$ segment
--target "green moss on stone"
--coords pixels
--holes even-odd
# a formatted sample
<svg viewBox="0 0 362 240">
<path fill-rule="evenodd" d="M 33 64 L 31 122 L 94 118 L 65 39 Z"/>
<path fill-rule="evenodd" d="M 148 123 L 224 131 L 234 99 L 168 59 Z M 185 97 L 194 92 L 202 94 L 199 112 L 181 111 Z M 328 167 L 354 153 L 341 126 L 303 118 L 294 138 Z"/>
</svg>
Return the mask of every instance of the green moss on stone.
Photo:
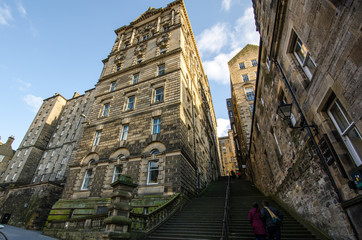
<svg viewBox="0 0 362 240">
<path fill-rule="evenodd" d="M 112 216 L 107 218 L 103 221 L 107 224 L 126 225 L 130 225 L 132 222 L 133 221 L 129 218 L 121 216 Z"/>
</svg>

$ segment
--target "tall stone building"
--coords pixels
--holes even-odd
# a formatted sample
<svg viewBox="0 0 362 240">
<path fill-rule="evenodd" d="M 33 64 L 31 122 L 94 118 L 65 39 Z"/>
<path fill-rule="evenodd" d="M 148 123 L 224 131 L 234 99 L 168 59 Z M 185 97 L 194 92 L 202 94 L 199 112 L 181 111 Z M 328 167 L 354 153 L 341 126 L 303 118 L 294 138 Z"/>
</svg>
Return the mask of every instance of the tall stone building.
<svg viewBox="0 0 362 240">
<path fill-rule="evenodd" d="M 45 99 L 28 130 L 18 149 L 8 165 L 0 165 L 6 167 L 5 171 L 2 175 L 1 186 L 3 187 L 0 192 L 0 211 L 1 221 L 13 225 L 34 229 L 40 229 L 44 226 L 52 206 L 60 197 L 63 189 L 63 185 L 68 174 L 68 170 L 77 148 L 83 132 L 83 126 L 88 122 L 84 117 L 88 114 L 94 98 L 92 89 L 87 91 L 82 95 L 75 93 L 73 97 L 68 100 L 57 93 L 52 97 Z M 24 210 L 27 214 L 24 217 Z"/>
<path fill-rule="evenodd" d="M 238 151 L 237 152 L 239 166 L 245 165 L 250 140 L 251 122 L 253 111 L 255 91 L 255 84 L 258 62 L 258 51 L 259 47 L 254 45 L 248 44 L 229 61 L 228 64 L 230 74 L 231 90 L 231 100 L 227 99 L 227 105 L 231 127 L 233 130 Z"/>
<path fill-rule="evenodd" d="M 334 239 L 361 239 L 362 234 L 361 215 L 362 208 L 361 185 L 362 142 L 361 137 L 362 124 L 361 40 L 362 1 L 316 1 L 277 1 L 253 1 L 257 29 L 261 34 L 260 61 L 256 86 L 256 102 L 251 136 L 249 169 L 254 183 L 265 194 L 275 196 Z"/>
<path fill-rule="evenodd" d="M 71 154 L 77 145 L 82 134 L 83 126 L 81 123 L 86 121 L 80 114 L 87 114 L 93 101 L 93 88 L 82 95 L 75 93 L 72 99 L 67 100 L 58 93 L 52 97 L 45 99 L 34 119 L 7 169 L 3 175 L 1 181 L 3 183 L 8 183 L 15 182 L 19 184 L 29 184 L 52 181 L 64 182 L 69 164 Z"/>
<path fill-rule="evenodd" d="M 219 147 L 221 158 L 222 165 L 221 170 L 222 177 L 223 176 L 229 176 L 232 170 L 235 173 L 239 172 L 239 166 L 237 162 L 236 155 L 236 151 L 234 141 L 233 132 L 234 131 L 230 130 L 228 132 L 228 136 L 223 137 L 219 137 Z"/>
<path fill-rule="evenodd" d="M 10 136 L 6 142 L 5 144 L 1 142 L 0 143 L 0 177 L 4 176 L 6 170 L 9 164 L 11 164 L 11 160 L 13 156 L 15 151 L 11 148 L 13 147 L 11 146 L 15 138 L 13 137 L 15 136 Z"/>
<path fill-rule="evenodd" d="M 79 147 L 71 166 L 61 202 L 71 202 L 75 199 L 103 199 L 111 196 L 112 190 L 111 184 L 121 174 L 128 174 L 138 186 L 136 191 L 139 196 L 150 195 L 169 195 L 180 193 L 191 196 L 217 178 L 219 174 L 218 143 L 216 131 L 216 120 L 207 78 L 204 72 L 183 1 L 177 0 L 160 9 L 150 8 L 130 24 L 115 30 L 116 40 L 108 57 L 103 60 L 104 68 L 95 89 L 92 111 L 88 114 L 89 124 L 85 128 Z M 95 214 L 94 205 L 85 214 Z"/>
</svg>

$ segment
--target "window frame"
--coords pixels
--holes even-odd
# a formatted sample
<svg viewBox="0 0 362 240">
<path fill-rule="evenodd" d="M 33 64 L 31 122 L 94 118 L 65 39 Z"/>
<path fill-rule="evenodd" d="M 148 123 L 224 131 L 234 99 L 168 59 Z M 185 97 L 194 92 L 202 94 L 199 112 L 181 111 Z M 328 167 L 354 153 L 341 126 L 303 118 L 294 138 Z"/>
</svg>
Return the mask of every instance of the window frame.
<svg viewBox="0 0 362 240">
<path fill-rule="evenodd" d="M 253 87 L 247 87 L 243 90 L 245 90 L 245 94 L 247 101 L 254 101 L 255 97 L 255 92 Z M 253 95 L 252 99 L 250 98 L 249 100 L 249 95 L 250 97 L 252 92 L 252 97 Z M 252 91 L 248 91 L 248 90 L 252 89 Z"/>
<path fill-rule="evenodd" d="M 245 62 L 241 62 L 240 64 L 239 62 L 239 69 L 245 69 L 246 67 L 245 66 Z"/>
<path fill-rule="evenodd" d="M 357 167 L 361 166 L 362 164 L 362 160 L 356 149 L 356 148 L 348 135 L 350 133 L 354 131 L 362 140 L 361 134 L 357 128 L 354 121 L 353 122 L 348 113 L 340 102 L 336 97 L 332 102 L 328 108 L 327 112 L 334 125 L 342 139 L 345 144 L 348 151 Z M 336 119 L 336 117 L 331 110 L 335 105 L 337 109 L 341 115 L 339 116 L 343 117 L 343 119 L 347 125 L 344 130 L 341 127 Z"/>
<path fill-rule="evenodd" d="M 161 64 L 163 65 L 159 65 L 158 68 L 158 73 L 157 71 L 158 75 L 159 76 L 165 75 L 165 64 Z"/>
<path fill-rule="evenodd" d="M 91 179 L 93 173 L 93 169 L 87 169 L 85 172 L 81 187 L 81 190 L 89 190 L 89 187 Z"/>
<path fill-rule="evenodd" d="M 127 98 L 126 110 L 128 110 L 126 111 L 131 110 L 135 109 L 135 101 L 136 97 L 133 95 L 128 97 Z M 130 101 L 132 98 L 132 102 Z"/>
<path fill-rule="evenodd" d="M 164 88 L 163 86 L 161 87 L 155 88 L 154 91 L 154 96 L 153 101 L 154 103 L 163 102 L 164 100 Z M 158 91 L 161 90 L 163 91 L 160 93 L 156 92 Z"/>
<path fill-rule="evenodd" d="M 134 73 L 136 74 L 133 74 L 132 80 L 132 84 L 137 84 L 139 81 L 139 75 L 141 74 L 137 73 Z"/>
<path fill-rule="evenodd" d="M 115 81 L 110 84 L 109 92 L 111 92 L 115 91 L 116 83 Z"/>
<path fill-rule="evenodd" d="M 118 165 L 114 166 L 114 167 L 112 179 L 112 183 L 114 183 L 122 173 L 122 165 Z M 120 170 L 117 174 L 116 172 L 117 168 L 121 169 Z"/>
<path fill-rule="evenodd" d="M 302 68 L 309 80 L 311 80 L 314 74 L 317 65 L 311 56 L 310 52 L 306 47 L 302 40 L 298 37 L 298 35 L 294 33 L 295 36 L 293 44 L 292 51 L 298 62 Z M 310 61 L 314 66 L 314 70 L 312 71 L 307 65 L 307 63 Z M 301 55 L 305 55 L 303 60 L 301 57 L 298 53 L 297 47 L 299 47 L 300 51 L 303 54 Z"/>
<path fill-rule="evenodd" d="M 252 58 L 251 63 L 253 67 L 258 66 L 258 62 L 257 59 L 253 59 Z"/>
<path fill-rule="evenodd" d="M 124 141 L 127 140 L 129 129 L 129 125 L 127 124 L 128 125 L 123 125 L 122 128 L 121 132 L 120 141 Z"/>
<path fill-rule="evenodd" d="M 161 129 L 161 118 L 159 117 L 155 118 L 152 118 L 152 129 L 151 134 L 159 134 Z M 159 120 L 158 121 L 158 122 L 155 121 Z"/>
<path fill-rule="evenodd" d="M 153 160 L 148 162 L 147 181 L 147 185 L 157 185 L 158 183 L 159 168 L 159 164 L 158 160 Z M 155 170 L 157 174 L 156 175 L 156 180 L 152 180 L 152 177 L 154 177 L 153 173 Z M 153 166 L 152 167 L 152 163 L 156 163 L 157 164 L 157 168 Z"/>
<path fill-rule="evenodd" d="M 107 104 L 104 104 L 102 109 L 101 116 L 102 117 L 108 117 L 110 108 L 110 104 L 109 103 L 105 103 Z"/>
<path fill-rule="evenodd" d="M 102 134 L 102 130 L 97 130 L 95 134 L 94 140 L 93 143 L 92 147 L 93 146 L 98 146 L 100 142 L 100 139 Z"/>
<path fill-rule="evenodd" d="M 248 74 L 242 74 L 242 76 L 243 82 L 247 82 L 250 81 Z"/>
</svg>

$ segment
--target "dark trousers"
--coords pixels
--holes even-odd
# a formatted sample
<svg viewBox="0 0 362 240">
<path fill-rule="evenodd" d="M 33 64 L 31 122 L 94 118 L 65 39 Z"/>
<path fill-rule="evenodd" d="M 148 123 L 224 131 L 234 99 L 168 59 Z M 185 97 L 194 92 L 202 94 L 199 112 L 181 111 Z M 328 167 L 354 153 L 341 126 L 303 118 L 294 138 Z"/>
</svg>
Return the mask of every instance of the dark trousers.
<svg viewBox="0 0 362 240">
<path fill-rule="evenodd" d="M 259 235 L 255 234 L 255 240 L 265 240 L 265 235 Z"/>
<path fill-rule="evenodd" d="M 270 227 L 267 227 L 268 234 L 269 238 L 269 240 L 280 240 L 281 238 L 281 234 L 280 227 L 278 226 L 274 226 Z"/>
</svg>

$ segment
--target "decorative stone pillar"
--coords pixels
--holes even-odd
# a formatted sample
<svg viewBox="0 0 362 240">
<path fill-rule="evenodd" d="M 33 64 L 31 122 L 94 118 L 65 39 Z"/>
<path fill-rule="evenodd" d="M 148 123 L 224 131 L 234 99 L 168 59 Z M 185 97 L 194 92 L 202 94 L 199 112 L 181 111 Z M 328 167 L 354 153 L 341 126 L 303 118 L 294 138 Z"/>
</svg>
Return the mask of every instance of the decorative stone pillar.
<svg viewBox="0 0 362 240">
<path fill-rule="evenodd" d="M 134 184 L 131 177 L 126 175 L 121 175 L 118 180 L 111 184 L 113 188 L 113 192 L 111 198 L 111 204 L 109 208 L 109 216 L 103 221 L 107 224 L 106 226 L 106 230 L 103 236 L 103 239 L 111 240 L 116 239 L 130 239 L 129 227 L 133 221 L 129 218 L 129 214 L 132 207 L 130 204 L 131 200 L 133 197 L 133 191 L 137 186 L 137 184 Z"/>
</svg>

